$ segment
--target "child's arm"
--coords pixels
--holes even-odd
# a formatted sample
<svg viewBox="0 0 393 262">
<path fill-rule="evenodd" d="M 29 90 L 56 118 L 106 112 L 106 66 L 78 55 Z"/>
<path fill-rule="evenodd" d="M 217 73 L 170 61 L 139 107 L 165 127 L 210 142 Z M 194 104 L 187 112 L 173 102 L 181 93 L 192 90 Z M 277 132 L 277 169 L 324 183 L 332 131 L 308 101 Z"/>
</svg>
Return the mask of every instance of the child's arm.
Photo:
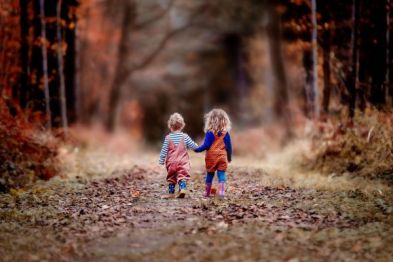
<svg viewBox="0 0 393 262">
<path fill-rule="evenodd" d="M 165 138 L 163 144 L 162 148 L 160 153 L 159 164 L 162 165 L 165 163 L 165 160 L 167 156 L 168 148 L 168 142 L 167 138 Z"/>
<path fill-rule="evenodd" d="M 231 138 L 229 133 L 226 133 L 225 137 L 224 138 L 225 147 L 227 152 L 227 158 L 230 163 L 232 159 L 232 149 Z"/>
<path fill-rule="evenodd" d="M 214 141 L 214 134 L 211 132 L 207 132 L 205 136 L 204 143 L 193 151 L 198 152 L 202 152 L 210 148 L 210 147 Z"/>
<path fill-rule="evenodd" d="M 198 144 L 193 141 L 186 133 L 185 135 L 185 141 L 187 148 L 190 148 L 196 150 L 194 149 L 198 148 Z"/>
</svg>

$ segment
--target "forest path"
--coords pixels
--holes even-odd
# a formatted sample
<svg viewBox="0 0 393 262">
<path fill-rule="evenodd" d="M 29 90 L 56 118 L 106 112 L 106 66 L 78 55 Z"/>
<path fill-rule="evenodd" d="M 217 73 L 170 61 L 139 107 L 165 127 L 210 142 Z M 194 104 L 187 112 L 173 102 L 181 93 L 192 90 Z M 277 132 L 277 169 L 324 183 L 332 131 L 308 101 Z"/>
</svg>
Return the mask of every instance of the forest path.
<svg viewBox="0 0 393 262">
<path fill-rule="evenodd" d="M 0 223 L 0 261 L 208 261 L 313 261 L 317 260 L 352 261 L 389 261 L 393 252 L 393 222 L 392 194 L 386 194 L 377 198 L 357 190 L 319 190 L 310 185 L 301 188 L 281 183 L 279 178 L 244 160 L 232 163 L 228 171 L 228 183 L 226 199 L 203 197 L 203 170 L 202 161 L 193 159 L 191 163 L 200 163 L 193 167 L 186 199 L 161 199 L 167 188 L 164 171 L 155 165 L 156 155 L 146 161 L 141 156 L 134 159 L 137 166 L 127 162 L 107 172 L 104 165 L 116 161 L 112 154 L 103 154 L 101 158 L 89 153 L 101 174 L 95 174 L 89 179 L 80 176 L 66 179 L 54 179 L 46 183 L 38 184 L 30 190 L 1 196 Z M 87 160 L 78 155 L 79 162 L 87 164 Z M 84 168 L 83 173 L 92 172 Z M 273 180 L 277 183 L 266 183 Z"/>
<path fill-rule="evenodd" d="M 138 182 L 134 183 L 135 201 L 130 209 L 129 218 L 133 223 L 107 238 L 98 238 L 89 242 L 86 246 L 82 261 L 224 261 L 310 261 L 318 257 L 322 260 L 329 258 L 336 260 L 357 260 L 362 256 L 363 246 L 359 247 L 359 240 L 374 235 L 379 242 L 379 230 L 388 228 L 392 232 L 392 225 L 381 223 L 381 218 L 370 217 L 370 212 L 382 213 L 379 208 L 366 203 L 364 194 L 354 191 L 348 200 L 347 192 L 336 192 L 318 191 L 314 189 L 294 189 L 284 186 L 270 187 L 263 184 L 263 177 L 268 174 L 260 169 L 242 167 L 236 164 L 229 169 L 227 193 L 225 199 L 214 197 L 205 199 L 202 195 L 204 189 L 202 167 L 194 169 L 188 188 L 188 193 L 186 199 L 163 199 L 166 190 L 165 175 L 158 170 L 138 168 L 130 173 L 135 174 Z M 389 257 L 384 256 L 386 249 L 380 255 L 381 261 Z M 344 207 L 337 206 L 337 201 L 342 201 Z M 377 244 L 377 249 L 382 249 L 383 244 Z M 379 258 L 375 252 L 372 259 Z"/>
</svg>

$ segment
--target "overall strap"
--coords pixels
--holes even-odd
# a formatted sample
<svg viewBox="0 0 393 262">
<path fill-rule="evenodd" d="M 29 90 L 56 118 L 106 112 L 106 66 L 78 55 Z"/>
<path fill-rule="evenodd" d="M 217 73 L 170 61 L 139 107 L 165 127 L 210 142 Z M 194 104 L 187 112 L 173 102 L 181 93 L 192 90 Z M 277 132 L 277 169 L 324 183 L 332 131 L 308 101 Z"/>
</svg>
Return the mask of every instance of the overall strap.
<svg viewBox="0 0 393 262">
<path fill-rule="evenodd" d="M 222 141 L 225 137 L 226 135 L 226 132 L 222 132 L 220 136 L 218 134 L 214 134 L 215 138 L 218 139 L 222 139 Z"/>
</svg>

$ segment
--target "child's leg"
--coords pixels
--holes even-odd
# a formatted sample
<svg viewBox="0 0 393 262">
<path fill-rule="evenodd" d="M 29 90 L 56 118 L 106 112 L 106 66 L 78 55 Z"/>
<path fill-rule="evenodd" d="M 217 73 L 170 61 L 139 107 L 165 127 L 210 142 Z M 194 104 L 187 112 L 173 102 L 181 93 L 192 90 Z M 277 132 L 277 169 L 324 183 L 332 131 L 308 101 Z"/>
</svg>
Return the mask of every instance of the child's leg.
<svg viewBox="0 0 393 262">
<path fill-rule="evenodd" d="M 185 190 L 187 186 L 186 180 L 181 180 L 178 182 L 179 186 L 179 191 L 183 190 L 184 189 Z"/>
<path fill-rule="evenodd" d="M 205 181 L 206 183 L 205 187 L 205 191 L 204 195 L 205 197 L 209 197 L 210 195 L 212 184 L 214 176 L 214 172 L 207 172 L 206 179 Z"/>
<path fill-rule="evenodd" d="M 186 180 L 179 180 L 178 185 L 179 183 L 179 193 L 177 197 L 180 198 L 184 198 L 186 194 L 186 189 L 187 183 L 186 185 Z"/>
<path fill-rule="evenodd" d="M 168 193 L 170 194 L 174 194 L 175 192 L 175 187 L 177 182 L 176 177 L 177 179 L 177 175 L 172 168 L 167 167 L 167 175 L 166 179 L 168 183 Z"/>
<path fill-rule="evenodd" d="M 226 176 L 225 171 L 222 171 L 218 170 L 217 173 L 218 178 L 219 182 L 219 186 L 218 190 L 219 192 L 219 196 L 222 197 L 225 195 L 225 188 Z"/>
<path fill-rule="evenodd" d="M 206 184 L 212 184 L 214 176 L 215 173 L 213 172 L 207 172 L 206 178 L 205 180 Z"/>
<path fill-rule="evenodd" d="M 174 194 L 175 192 L 175 184 L 173 183 L 169 183 L 168 186 L 168 193 L 170 194 Z"/>
</svg>

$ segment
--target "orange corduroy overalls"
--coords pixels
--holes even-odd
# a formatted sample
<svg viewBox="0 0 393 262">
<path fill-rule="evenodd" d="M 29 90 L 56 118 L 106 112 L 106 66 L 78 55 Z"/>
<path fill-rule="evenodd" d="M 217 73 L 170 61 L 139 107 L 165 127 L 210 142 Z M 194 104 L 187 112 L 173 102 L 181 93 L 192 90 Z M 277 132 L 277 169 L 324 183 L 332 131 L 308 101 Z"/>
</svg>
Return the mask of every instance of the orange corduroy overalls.
<svg viewBox="0 0 393 262">
<path fill-rule="evenodd" d="M 226 134 L 227 133 L 223 133 L 219 136 L 216 134 L 214 134 L 215 138 L 213 143 L 210 147 L 206 152 L 205 161 L 207 172 L 214 172 L 218 170 L 222 171 L 226 171 L 228 164 L 227 156 L 227 152 L 225 147 L 224 138 Z"/>
<path fill-rule="evenodd" d="M 189 172 L 190 174 L 190 163 L 186 145 L 183 137 L 177 146 L 175 145 L 168 135 L 167 137 L 168 143 L 168 151 L 166 160 L 167 178 L 167 182 L 177 184 L 181 180 L 188 180 L 190 177 Z"/>
</svg>

